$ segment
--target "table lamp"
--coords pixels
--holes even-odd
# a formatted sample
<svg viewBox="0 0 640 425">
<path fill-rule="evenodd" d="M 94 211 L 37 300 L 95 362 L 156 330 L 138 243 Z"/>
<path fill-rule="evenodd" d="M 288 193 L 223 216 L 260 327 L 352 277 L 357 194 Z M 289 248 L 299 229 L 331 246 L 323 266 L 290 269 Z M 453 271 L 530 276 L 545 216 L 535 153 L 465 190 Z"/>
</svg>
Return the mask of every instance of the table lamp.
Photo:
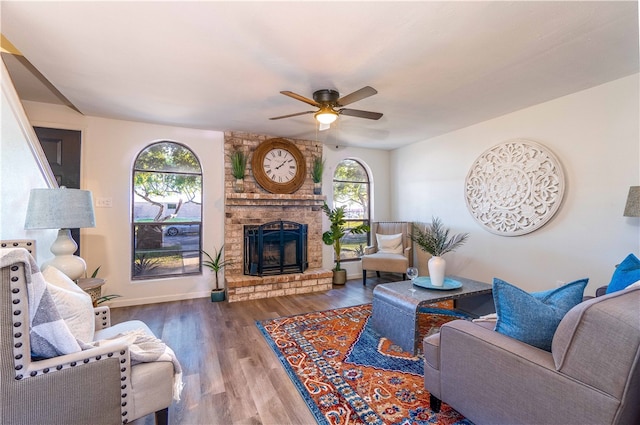
<svg viewBox="0 0 640 425">
<path fill-rule="evenodd" d="M 39 188 L 31 189 L 25 223 L 25 229 L 59 229 L 57 237 L 49 250 L 56 256 L 42 265 L 43 270 L 48 264 L 56 267 L 71 279 L 76 280 L 84 275 L 86 268 L 86 263 L 81 257 L 73 255 L 77 248 L 77 244 L 71 237 L 70 229 L 75 228 L 95 227 L 95 221 L 92 195 L 90 191 L 62 187 L 53 189 Z"/>
<path fill-rule="evenodd" d="M 640 186 L 631 186 L 629 190 L 624 212 L 624 217 L 640 217 Z"/>
</svg>

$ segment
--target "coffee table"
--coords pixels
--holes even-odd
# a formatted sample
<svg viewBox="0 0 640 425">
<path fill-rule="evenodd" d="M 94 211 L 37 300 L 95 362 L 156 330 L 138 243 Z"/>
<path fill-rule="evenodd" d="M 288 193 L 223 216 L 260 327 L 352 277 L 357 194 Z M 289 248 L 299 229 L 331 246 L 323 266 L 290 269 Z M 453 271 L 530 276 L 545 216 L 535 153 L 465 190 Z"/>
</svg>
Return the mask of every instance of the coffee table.
<svg viewBox="0 0 640 425">
<path fill-rule="evenodd" d="M 371 321 L 374 330 L 381 335 L 388 338 L 405 351 L 416 354 L 420 345 L 418 330 L 418 311 L 423 306 L 441 301 L 454 300 L 454 309 L 475 317 L 495 312 L 492 294 L 492 285 L 466 278 L 453 276 L 446 277 L 463 283 L 461 288 L 450 290 L 433 290 L 415 286 L 409 280 L 377 285 L 373 292 L 373 305 Z M 414 293 L 410 289 L 415 289 Z"/>
</svg>

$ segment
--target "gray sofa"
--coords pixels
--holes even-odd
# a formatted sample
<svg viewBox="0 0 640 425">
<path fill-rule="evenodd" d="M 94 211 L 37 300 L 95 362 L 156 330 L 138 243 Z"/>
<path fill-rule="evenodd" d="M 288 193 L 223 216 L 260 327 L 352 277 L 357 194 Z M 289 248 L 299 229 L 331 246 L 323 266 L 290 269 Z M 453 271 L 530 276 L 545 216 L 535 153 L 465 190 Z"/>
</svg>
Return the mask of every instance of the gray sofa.
<svg viewBox="0 0 640 425">
<path fill-rule="evenodd" d="M 443 325 L 439 334 L 426 337 L 423 342 L 425 361 L 425 387 L 432 394 L 431 405 L 437 412 L 441 399 L 477 425 L 494 424 L 563 424 L 597 425 L 612 424 L 627 425 L 640 424 L 640 288 L 632 288 L 588 300 L 570 310 L 562 320 L 554 335 L 551 352 L 544 351 L 493 331 L 493 324 L 457 320 Z"/>
</svg>

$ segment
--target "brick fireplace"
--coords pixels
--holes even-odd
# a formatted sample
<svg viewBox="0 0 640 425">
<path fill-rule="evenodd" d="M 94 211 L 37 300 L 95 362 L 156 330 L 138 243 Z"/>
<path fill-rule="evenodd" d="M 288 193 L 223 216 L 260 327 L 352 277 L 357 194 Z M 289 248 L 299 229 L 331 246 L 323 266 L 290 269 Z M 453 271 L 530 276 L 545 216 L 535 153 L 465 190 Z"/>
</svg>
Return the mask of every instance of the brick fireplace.
<svg viewBox="0 0 640 425">
<path fill-rule="evenodd" d="M 292 194 L 273 194 L 266 191 L 255 182 L 251 170 L 251 154 L 260 143 L 273 137 L 248 133 L 226 132 L 225 137 L 225 259 L 232 259 L 233 263 L 225 268 L 225 280 L 229 302 L 298 294 L 329 290 L 332 285 L 332 271 L 322 269 L 322 223 L 323 213 L 321 208 L 326 196 L 313 194 L 313 183 L 309 175 L 300 189 Z M 254 226 L 282 220 L 291 221 L 307 225 L 307 254 L 308 268 L 302 273 L 292 273 L 261 276 L 245 275 L 244 270 L 244 225 Z M 249 157 L 244 185 L 244 192 L 236 193 L 233 189 L 233 180 L 228 159 L 231 153 L 238 148 L 242 149 Z M 311 161 L 314 155 L 322 155 L 322 145 L 316 142 L 291 139 L 302 152 L 307 162 L 307 170 L 311 170 Z"/>
</svg>

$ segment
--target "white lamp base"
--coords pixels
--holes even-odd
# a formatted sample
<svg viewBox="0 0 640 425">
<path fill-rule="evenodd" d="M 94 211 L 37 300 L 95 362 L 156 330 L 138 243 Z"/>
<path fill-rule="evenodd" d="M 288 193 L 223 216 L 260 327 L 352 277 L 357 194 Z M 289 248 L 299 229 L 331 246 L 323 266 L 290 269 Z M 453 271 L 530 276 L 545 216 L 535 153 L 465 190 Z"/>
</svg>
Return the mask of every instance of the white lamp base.
<svg viewBox="0 0 640 425">
<path fill-rule="evenodd" d="M 53 266 L 62 272 L 74 281 L 83 276 L 86 270 L 86 263 L 82 258 L 73 254 L 77 249 L 77 245 L 71 237 L 70 229 L 59 229 L 57 237 L 49 250 L 56 256 L 42 265 L 42 269 L 49 265 Z"/>
</svg>

